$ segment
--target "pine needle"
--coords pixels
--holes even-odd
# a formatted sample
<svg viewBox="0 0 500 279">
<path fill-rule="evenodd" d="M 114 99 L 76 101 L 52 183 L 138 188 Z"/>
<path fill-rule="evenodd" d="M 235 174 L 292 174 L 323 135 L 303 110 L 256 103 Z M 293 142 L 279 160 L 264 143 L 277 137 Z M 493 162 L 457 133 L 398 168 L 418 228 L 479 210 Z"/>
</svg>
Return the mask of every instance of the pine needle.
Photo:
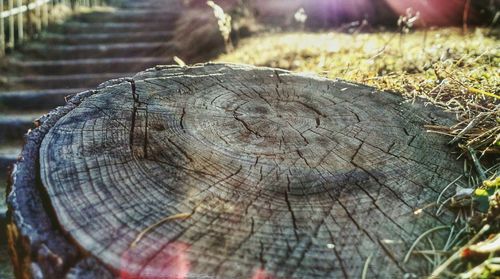
<svg viewBox="0 0 500 279">
<path fill-rule="evenodd" d="M 488 225 L 483 226 L 483 227 L 467 244 L 457 251 L 442 264 L 434 270 L 430 276 L 430 278 L 439 278 L 440 275 L 447 269 L 449 265 L 459 258 L 463 251 L 479 239 L 484 233 L 490 229 L 490 225 L 486 224 Z"/>
<path fill-rule="evenodd" d="M 434 228 L 433 228 L 423 233 L 416 239 L 412 245 L 404 258 L 403 263 L 406 263 L 409 259 L 413 251 L 418 243 L 427 235 L 435 231 L 446 229 L 450 229 L 450 227 L 448 226 L 439 226 Z"/>
<path fill-rule="evenodd" d="M 372 258 L 373 254 L 369 256 L 365 262 L 362 273 L 362 277 L 360 278 L 364 279 L 368 277 L 365 276 L 367 276 L 368 268 Z"/>
<path fill-rule="evenodd" d="M 191 217 L 193 213 L 180 213 L 178 214 L 172 215 L 164 218 L 148 227 L 142 231 L 138 235 L 135 239 L 130 245 L 131 248 L 135 247 L 140 240 L 149 232 L 155 228 L 165 223 L 176 220 L 183 220 L 187 219 Z"/>
<path fill-rule="evenodd" d="M 473 93 L 480 94 L 491 97 L 498 99 L 500 99 L 500 95 L 498 95 L 484 91 L 484 90 L 477 89 L 472 87 L 467 87 L 467 89 L 468 91 Z"/>
</svg>

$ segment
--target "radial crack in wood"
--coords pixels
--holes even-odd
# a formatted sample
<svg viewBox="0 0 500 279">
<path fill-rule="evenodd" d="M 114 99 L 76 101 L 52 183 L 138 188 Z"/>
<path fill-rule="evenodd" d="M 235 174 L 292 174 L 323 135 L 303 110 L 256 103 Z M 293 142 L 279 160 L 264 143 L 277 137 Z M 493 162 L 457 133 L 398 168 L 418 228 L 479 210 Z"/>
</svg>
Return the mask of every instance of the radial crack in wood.
<svg viewBox="0 0 500 279">
<path fill-rule="evenodd" d="M 40 148 L 40 177 L 60 232 L 85 255 L 91 255 L 117 275 L 146 278 L 159 275 L 180 278 L 212 277 L 218 278 L 319 278 L 360 277 L 364 271 L 370 276 L 401 278 L 404 273 L 422 271 L 426 262 L 416 260 L 407 265 L 402 263 L 405 252 L 418 235 L 435 226 L 450 222 L 451 213 L 436 217 L 428 209 L 415 216 L 414 211 L 434 201 L 444 187 L 461 174 L 461 162 L 456 161 L 443 136 L 426 133 L 423 126 L 432 121 L 450 125 L 452 116 L 417 101 L 412 105 L 396 94 L 377 92 L 372 88 L 344 82 L 302 76 L 280 70 L 228 64 L 206 64 L 189 67 L 158 67 L 136 75 L 133 79 L 113 82 L 83 97 L 80 103 L 66 110 L 46 133 Z M 89 265 L 87 260 L 71 271 L 72 276 L 85 273 L 80 267 Z"/>
</svg>

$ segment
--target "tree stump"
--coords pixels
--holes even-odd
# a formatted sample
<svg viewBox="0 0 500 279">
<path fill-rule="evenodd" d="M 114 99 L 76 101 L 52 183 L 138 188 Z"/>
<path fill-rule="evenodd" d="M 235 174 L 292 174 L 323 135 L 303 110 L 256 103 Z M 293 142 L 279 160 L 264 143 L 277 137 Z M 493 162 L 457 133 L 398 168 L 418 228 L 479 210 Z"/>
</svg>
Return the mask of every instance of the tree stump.
<svg viewBox="0 0 500 279">
<path fill-rule="evenodd" d="M 403 257 L 418 236 L 432 227 L 450 222 L 451 213 L 435 216 L 435 209 L 424 209 L 420 215 L 414 212 L 435 201 L 442 189 L 461 174 L 462 166 L 447 146 L 445 137 L 426 133 L 423 125 L 432 123 L 451 124 L 451 116 L 431 106 L 424 107 L 421 101 L 405 102 L 401 96 L 377 91 L 370 87 L 344 82 L 303 76 L 275 69 L 223 64 L 207 64 L 190 67 L 163 66 L 140 73 L 132 79 L 115 80 L 101 85 L 97 90 L 81 93 L 40 121 L 40 126 L 28 134 L 23 154 L 13 173 L 12 191 L 9 198 L 10 212 L 9 236 L 18 277 L 71 278 L 359 278 L 363 272 L 370 278 L 400 278 L 408 272 L 424 272 L 425 261 L 415 260 L 403 265 Z"/>
</svg>

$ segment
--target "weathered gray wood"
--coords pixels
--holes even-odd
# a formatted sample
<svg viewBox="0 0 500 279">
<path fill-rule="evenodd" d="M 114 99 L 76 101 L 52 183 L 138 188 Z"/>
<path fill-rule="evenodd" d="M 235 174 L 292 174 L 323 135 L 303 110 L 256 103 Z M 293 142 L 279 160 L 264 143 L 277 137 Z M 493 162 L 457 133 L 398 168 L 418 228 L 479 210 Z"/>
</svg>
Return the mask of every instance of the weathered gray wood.
<svg viewBox="0 0 500 279">
<path fill-rule="evenodd" d="M 77 96 L 65 107 L 55 112 L 34 133 L 41 133 L 25 147 L 24 160 L 18 164 L 10 203 L 13 208 L 12 228 L 17 228 L 18 236 L 29 238 L 23 246 L 36 247 L 44 260 L 41 243 L 60 258 L 66 270 L 76 265 L 70 274 L 96 274 L 80 270 L 89 265 L 87 261 L 76 263 L 86 255 L 91 255 L 117 275 L 147 278 L 154 275 L 171 276 L 231 278 L 321 278 L 359 277 L 368 258 L 368 278 L 401 278 L 406 272 L 423 272 L 424 262 L 412 261 L 410 265 L 402 265 L 403 255 L 418 235 L 432 227 L 448 223 L 450 215 L 434 216 L 431 209 L 415 216 L 414 211 L 434 201 L 443 187 L 460 175 L 461 165 L 450 152 L 444 137 L 426 133 L 422 125 L 433 122 L 450 125 L 450 116 L 434 108 L 404 102 L 400 96 L 376 91 L 372 88 L 345 82 L 300 76 L 274 69 L 222 64 L 210 64 L 191 67 L 160 67 L 138 74 L 134 78 L 102 85 L 100 89 Z M 73 258 L 45 244 L 67 244 L 80 252 Z M 35 181 L 36 153 L 41 139 L 39 184 Z M 50 221 L 42 231 L 30 217 Z M 44 271 L 52 265 L 30 258 Z M 25 212 L 26 202 L 39 209 L 32 212 Z M 38 242 L 33 240 L 33 235 L 41 237 Z M 29 196 L 20 195 L 25 190 Z"/>
<path fill-rule="evenodd" d="M 58 229 L 58 225 L 45 193 L 40 184 L 38 173 L 39 150 L 42 139 L 49 130 L 59 119 L 70 111 L 86 97 L 95 92 L 88 91 L 78 94 L 70 99 L 66 105 L 52 111 L 47 115 L 38 120 L 38 127 L 28 132 L 22 152 L 12 172 L 10 181 L 11 189 L 7 189 L 9 210 L 8 214 L 7 237 L 10 247 L 9 252 L 14 268 L 16 278 L 64 278 L 66 273 L 69 278 L 88 278 L 84 275 L 99 271 L 100 276 L 95 278 L 109 278 L 100 271 L 105 267 L 99 265 L 92 257 L 88 257 L 87 253 L 81 251 Z M 103 83 L 104 87 L 120 80 Z M 87 267 L 89 262 L 94 262 L 92 268 Z"/>
<path fill-rule="evenodd" d="M 39 126 L 27 134 L 26 141 L 19 159 L 15 166 L 11 176 L 12 189 L 8 189 L 9 194 L 8 201 L 9 209 L 8 213 L 7 236 L 10 248 L 10 254 L 14 269 L 16 278 L 63 278 L 69 268 L 75 265 L 78 260 L 84 257 L 72 243 L 59 231 L 57 222 L 46 198 L 46 194 L 41 187 L 38 175 L 38 166 L 39 150 L 42 139 L 57 120 L 80 103 L 81 99 L 93 92 L 83 92 L 72 98 L 65 107 L 58 108 L 39 120 Z"/>
</svg>

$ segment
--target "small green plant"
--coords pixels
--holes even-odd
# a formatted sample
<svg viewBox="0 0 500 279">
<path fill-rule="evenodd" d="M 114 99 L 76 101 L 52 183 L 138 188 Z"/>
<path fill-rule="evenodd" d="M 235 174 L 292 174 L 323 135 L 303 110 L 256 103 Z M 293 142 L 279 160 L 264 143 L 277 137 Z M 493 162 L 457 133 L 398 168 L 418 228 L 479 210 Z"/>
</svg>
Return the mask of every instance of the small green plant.
<svg viewBox="0 0 500 279">
<path fill-rule="evenodd" d="M 487 212 L 490 207 L 491 203 L 491 207 L 500 194 L 500 174 L 494 178 L 487 180 L 483 181 L 482 186 L 478 188 L 474 191 L 474 199 L 477 204 L 478 210 L 483 212 Z"/>
</svg>

